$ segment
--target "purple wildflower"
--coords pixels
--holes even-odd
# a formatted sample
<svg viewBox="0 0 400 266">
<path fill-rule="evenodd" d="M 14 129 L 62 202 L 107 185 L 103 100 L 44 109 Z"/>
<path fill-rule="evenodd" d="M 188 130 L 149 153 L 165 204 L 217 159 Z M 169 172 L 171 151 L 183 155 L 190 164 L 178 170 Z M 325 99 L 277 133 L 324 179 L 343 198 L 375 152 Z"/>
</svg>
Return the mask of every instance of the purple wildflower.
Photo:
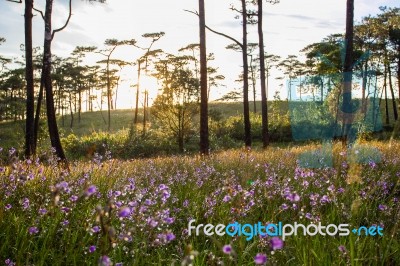
<svg viewBox="0 0 400 266">
<path fill-rule="evenodd" d="M 329 203 L 330 202 L 330 198 L 326 195 L 323 195 L 320 199 L 320 203 L 322 204 Z"/>
<path fill-rule="evenodd" d="M 338 248 L 339 251 L 343 253 L 346 253 L 347 251 L 348 250 L 344 247 L 346 246 L 340 245 Z"/>
<path fill-rule="evenodd" d="M 168 189 L 168 186 L 164 184 L 160 184 L 158 188 L 159 188 L 160 192 L 162 190 Z"/>
<path fill-rule="evenodd" d="M 30 202 L 28 198 L 24 198 L 22 204 L 23 209 L 25 209 L 29 208 L 30 204 Z"/>
<path fill-rule="evenodd" d="M 296 202 L 300 200 L 300 196 L 296 193 L 291 193 L 287 195 L 286 198 L 287 199 L 292 202 Z"/>
<path fill-rule="evenodd" d="M 229 202 L 231 200 L 231 196 L 227 195 L 225 197 L 224 195 L 223 202 Z"/>
<path fill-rule="evenodd" d="M 89 252 L 89 253 L 93 253 L 96 249 L 96 246 L 93 245 L 88 248 Z"/>
<path fill-rule="evenodd" d="M 100 227 L 99 226 L 95 226 L 91 229 L 93 233 L 98 233 L 100 231 Z"/>
<path fill-rule="evenodd" d="M 10 204 L 6 204 L 5 209 L 8 210 L 12 208 L 12 205 Z"/>
<path fill-rule="evenodd" d="M 16 264 L 10 259 L 6 259 L 5 261 L 5 265 L 8 266 L 15 266 Z"/>
<path fill-rule="evenodd" d="M 287 204 L 283 203 L 285 204 L 282 204 L 280 208 L 283 210 L 287 210 L 289 208 Z"/>
<path fill-rule="evenodd" d="M 121 218 L 123 218 L 127 217 L 131 215 L 131 209 L 129 207 L 125 206 L 126 207 L 123 207 L 119 210 L 118 215 Z"/>
<path fill-rule="evenodd" d="M 105 256 L 101 256 L 98 263 L 99 266 L 110 266 L 112 265 L 112 261 L 111 260 L 108 256 L 104 255 Z"/>
<path fill-rule="evenodd" d="M 232 253 L 232 246 L 230 245 L 224 245 L 222 249 L 223 253 L 228 254 L 228 255 Z"/>
<path fill-rule="evenodd" d="M 152 219 L 150 219 L 149 222 L 148 222 L 151 227 L 155 228 L 158 224 L 158 222 L 156 220 Z"/>
<path fill-rule="evenodd" d="M 278 237 L 272 237 L 270 241 L 270 245 L 272 250 L 276 250 L 281 249 L 283 248 L 284 244 L 283 240 Z"/>
<path fill-rule="evenodd" d="M 168 224 L 172 224 L 173 223 L 175 219 L 172 217 L 168 217 L 163 220 Z"/>
<path fill-rule="evenodd" d="M 382 204 L 379 204 L 378 208 L 380 211 L 384 211 L 387 210 L 387 206 Z"/>
<path fill-rule="evenodd" d="M 61 211 L 65 213 L 69 213 L 71 209 L 67 207 L 61 207 Z"/>
<path fill-rule="evenodd" d="M 69 200 L 72 202 L 76 202 L 78 200 L 78 196 L 74 195 L 72 195 Z"/>
<path fill-rule="evenodd" d="M 342 193 L 346 190 L 343 188 L 338 188 L 337 192 L 340 193 Z"/>
<path fill-rule="evenodd" d="M 167 233 L 166 236 L 166 241 L 169 242 L 175 239 L 176 238 L 174 234 L 172 233 Z"/>
<path fill-rule="evenodd" d="M 68 183 L 65 181 L 63 181 L 59 183 L 56 185 L 56 189 L 57 188 L 61 190 L 66 190 L 68 187 Z"/>
<path fill-rule="evenodd" d="M 28 230 L 29 234 L 34 235 L 32 234 L 37 234 L 39 231 L 37 227 L 30 227 Z"/>
<path fill-rule="evenodd" d="M 267 261 L 267 256 L 265 254 L 259 253 L 254 257 L 254 261 L 256 265 L 264 265 Z"/>
<path fill-rule="evenodd" d="M 85 192 L 85 196 L 89 197 L 90 196 L 97 192 L 97 187 L 94 185 L 90 185 L 92 186 L 89 186 Z"/>
</svg>

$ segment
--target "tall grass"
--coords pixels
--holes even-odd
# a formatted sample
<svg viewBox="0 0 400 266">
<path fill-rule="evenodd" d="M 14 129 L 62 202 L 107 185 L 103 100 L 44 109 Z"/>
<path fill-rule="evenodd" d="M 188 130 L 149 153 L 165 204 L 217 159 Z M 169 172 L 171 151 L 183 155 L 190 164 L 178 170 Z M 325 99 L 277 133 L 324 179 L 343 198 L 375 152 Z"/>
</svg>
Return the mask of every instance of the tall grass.
<svg viewBox="0 0 400 266">
<path fill-rule="evenodd" d="M 363 163 L 356 163 L 351 155 L 355 150 L 346 152 L 336 145 L 333 149 L 332 167 L 307 169 L 299 166 L 299 155 L 317 149 L 318 145 L 288 148 L 272 148 L 266 151 L 257 151 L 237 149 L 213 154 L 209 157 L 191 156 L 174 156 L 124 161 L 113 159 L 108 150 L 101 154 L 96 153 L 89 162 L 74 162 L 68 171 L 59 168 L 51 151 L 40 161 L 19 161 L 14 155 L 15 151 L 2 150 L 4 160 L 0 165 L 0 259 L 8 265 L 90 265 L 94 264 L 109 265 L 111 260 L 115 265 L 180 265 L 252 265 L 265 255 L 269 265 L 400 265 L 399 209 L 400 143 L 395 141 L 391 146 L 378 142 L 367 142 L 367 146 L 374 146 L 381 155 L 379 161 L 365 155 Z M 349 223 L 351 229 L 355 227 L 377 225 L 384 227 L 384 236 L 359 236 L 352 233 L 348 236 L 290 236 L 285 239 L 283 248 L 273 250 L 272 238 L 258 236 L 249 241 L 243 236 L 225 236 L 188 235 L 188 221 L 195 218 L 196 223 L 228 224 L 233 222 L 246 223 L 302 223 L 306 225 L 312 223 L 332 224 Z M 226 245 L 230 245 L 232 252 L 226 252 Z"/>
</svg>

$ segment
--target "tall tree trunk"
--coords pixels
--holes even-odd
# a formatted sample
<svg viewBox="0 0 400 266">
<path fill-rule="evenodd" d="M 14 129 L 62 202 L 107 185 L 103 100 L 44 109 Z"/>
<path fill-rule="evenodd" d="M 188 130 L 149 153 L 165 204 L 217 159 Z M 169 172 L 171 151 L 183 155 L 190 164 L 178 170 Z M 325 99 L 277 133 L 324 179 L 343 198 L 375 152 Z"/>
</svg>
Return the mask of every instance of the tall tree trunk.
<svg viewBox="0 0 400 266">
<path fill-rule="evenodd" d="M 146 133 L 146 122 L 147 116 L 146 112 L 147 112 L 146 106 L 148 94 L 147 90 L 145 90 L 144 95 L 143 113 L 143 137 Z"/>
<path fill-rule="evenodd" d="M 362 112 L 365 118 L 366 114 L 366 107 L 367 109 L 366 100 L 366 90 L 367 86 L 368 70 L 368 61 L 367 59 L 362 69 L 362 89 L 361 87 L 362 93 L 362 101 L 361 99 L 362 105 Z"/>
<path fill-rule="evenodd" d="M 389 115 L 388 101 L 387 94 L 387 66 L 385 62 L 384 65 L 384 81 L 383 86 L 385 98 L 385 121 L 388 126 L 390 122 Z"/>
<path fill-rule="evenodd" d="M 81 117 L 82 103 L 82 94 L 81 96 L 82 92 L 80 88 L 78 91 L 78 123 L 82 122 L 81 121 Z"/>
<path fill-rule="evenodd" d="M 38 98 L 37 103 L 35 118 L 34 125 L 34 140 L 35 150 L 36 150 L 38 138 L 39 125 L 41 110 L 43 98 L 43 91 L 44 87 L 43 78 L 43 67 L 40 81 L 40 86 Z"/>
<path fill-rule="evenodd" d="M 51 20 L 52 16 L 52 10 L 53 0 L 46 0 L 45 21 L 45 35 L 43 57 L 43 70 L 44 84 L 46 95 L 46 107 L 49 132 L 52 147 L 54 147 L 57 155 L 61 161 L 66 162 L 66 157 L 63 149 L 61 143 L 59 135 L 55 113 L 53 93 L 52 87 L 51 72 L 51 53 L 52 31 L 52 24 Z"/>
<path fill-rule="evenodd" d="M 250 68 L 252 84 L 253 94 L 253 112 L 255 113 L 257 112 L 256 103 L 256 81 L 254 68 L 253 63 L 253 57 L 254 56 L 250 55 Z"/>
<path fill-rule="evenodd" d="M 139 58 L 138 62 L 137 79 L 138 79 L 137 82 L 136 98 L 135 105 L 135 109 L 134 124 L 137 124 L 138 122 L 138 108 L 139 102 L 140 84 L 141 66 L 141 62 Z"/>
<path fill-rule="evenodd" d="M 70 127 L 72 130 L 74 119 L 74 111 L 72 105 L 72 95 L 70 91 L 69 96 L 70 101 L 69 99 L 70 115 L 71 118 L 70 123 Z M 75 99 L 76 101 L 76 98 Z"/>
<path fill-rule="evenodd" d="M 118 92 L 119 86 L 119 77 L 117 80 L 115 94 L 114 105 L 115 111 L 117 108 Z"/>
<path fill-rule="evenodd" d="M 205 155 L 209 154 L 209 140 L 208 117 L 208 106 L 207 69 L 206 41 L 205 22 L 205 7 L 204 0 L 199 0 L 199 19 L 200 41 L 200 90 L 201 94 L 200 113 L 200 153 Z"/>
<path fill-rule="evenodd" d="M 389 81 L 389 87 L 391 94 L 392 100 L 392 104 L 394 116 L 395 121 L 399 120 L 398 119 L 398 114 L 397 110 L 395 96 L 392 81 L 392 76 L 390 62 L 388 62 L 387 65 Z"/>
<path fill-rule="evenodd" d="M 244 134 L 245 134 L 244 138 L 245 146 L 250 148 L 252 143 L 251 134 L 251 128 L 249 110 L 249 102 L 248 95 L 249 89 L 248 78 L 249 70 L 247 52 L 247 17 L 246 0 L 241 0 L 242 6 L 242 16 L 243 22 L 242 20 L 243 40 L 242 46 L 243 68 L 243 93 L 244 127 Z"/>
<path fill-rule="evenodd" d="M 93 104 L 92 100 L 93 101 L 91 92 L 92 88 L 90 87 L 88 90 L 88 95 L 89 93 L 88 97 L 89 107 L 89 111 L 92 112 L 93 110 L 92 106 Z"/>
<path fill-rule="evenodd" d="M 28 158 L 36 153 L 36 150 L 34 134 L 34 86 L 33 69 L 32 46 L 32 20 L 33 0 L 25 0 L 25 12 L 24 16 L 25 22 L 25 52 L 26 66 L 25 70 L 26 88 L 26 121 L 25 144 L 25 156 Z"/>
<path fill-rule="evenodd" d="M 263 148 L 267 148 L 269 144 L 268 116 L 267 90 L 266 81 L 265 61 L 264 54 L 265 56 L 264 48 L 263 27 L 262 23 L 263 23 L 263 0 L 258 0 L 258 30 L 259 44 L 260 66 L 261 99 L 262 119 L 262 134 Z"/>
<path fill-rule="evenodd" d="M 398 112 L 400 112 L 400 43 L 397 47 L 397 55 L 398 53 L 397 62 L 397 77 L 398 91 L 399 95 L 398 102 Z M 398 124 L 400 121 L 399 119 Z"/>
<path fill-rule="evenodd" d="M 112 103 L 111 98 L 111 85 L 110 81 L 109 64 L 109 58 L 108 56 L 107 63 L 107 98 L 108 116 L 108 131 L 110 131 L 111 125 L 111 107 Z"/>
<path fill-rule="evenodd" d="M 353 122 L 352 103 L 352 68 L 353 60 L 352 56 L 353 52 L 353 47 L 354 39 L 353 41 L 354 33 L 354 0 L 347 0 L 346 19 L 346 27 L 345 42 L 346 48 L 344 64 L 343 69 L 343 88 L 344 86 L 343 95 L 343 134 L 342 143 L 344 147 L 347 143 L 352 123 Z"/>
</svg>

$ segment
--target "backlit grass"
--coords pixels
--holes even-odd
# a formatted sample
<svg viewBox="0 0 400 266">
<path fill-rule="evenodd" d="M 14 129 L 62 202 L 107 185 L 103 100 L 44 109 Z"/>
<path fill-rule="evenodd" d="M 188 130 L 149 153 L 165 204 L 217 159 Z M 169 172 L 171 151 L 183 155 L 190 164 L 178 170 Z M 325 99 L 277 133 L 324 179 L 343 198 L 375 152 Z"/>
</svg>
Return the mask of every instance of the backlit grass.
<svg viewBox="0 0 400 266">
<path fill-rule="evenodd" d="M 207 158 L 179 156 L 125 161 L 112 159 L 112 154 L 96 154 L 90 162 L 71 163 L 69 172 L 58 167 L 51 153 L 44 161 L 18 161 L 13 155 L 14 151 L 2 150 L 3 154 L 8 152 L 8 160 L 1 163 L 0 178 L 0 260 L 9 265 L 86 265 L 93 264 L 108 265 L 122 263 L 126 265 L 187 265 L 191 263 L 195 265 L 251 265 L 267 257 L 267 265 L 400 265 L 399 208 L 400 142 L 389 144 L 368 141 L 367 145 L 376 147 L 381 154 L 381 162 L 367 161 L 363 164 L 354 164 L 351 159 L 351 152 L 344 152 L 339 145 L 334 146 L 333 166 L 321 169 L 306 169 L 298 166 L 299 154 L 319 147 L 310 145 L 299 148 L 272 148 L 266 151 L 233 150 L 214 154 Z M 350 224 L 350 228 L 362 226 L 381 225 L 384 229 L 384 236 L 305 236 L 301 235 L 286 237 L 283 248 L 272 251 L 271 238 L 257 236 L 248 242 L 244 237 L 188 235 L 187 228 L 190 219 L 195 219 L 197 223 L 228 224 L 236 221 L 242 223 L 295 223 Z"/>
</svg>

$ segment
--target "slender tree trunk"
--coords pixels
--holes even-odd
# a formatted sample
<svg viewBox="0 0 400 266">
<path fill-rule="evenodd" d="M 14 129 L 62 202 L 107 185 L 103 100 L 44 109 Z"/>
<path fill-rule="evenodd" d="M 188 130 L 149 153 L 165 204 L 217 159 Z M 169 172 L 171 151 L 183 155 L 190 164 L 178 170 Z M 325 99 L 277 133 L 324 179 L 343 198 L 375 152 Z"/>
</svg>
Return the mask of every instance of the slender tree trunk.
<svg viewBox="0 0 400 266">
<path fill-rule="evenodd" d="M 392 100 L 392 104 L 394 116 L 395 121 L 399 120 L 398 119 L 398 114 L 397 110 L 395 96 L 392 81 L 392 76 L 390 62 L 388 62 L 387 65 L 388 73 L 389 83 L 389 87 L 391 94 Z"/>
<path fill-rule="evenodd" d="M 44 87 L 43 78 L 43 68 L 42 71 L 40 82 L 40 86 L 38 98 L 37 103 L 35 118 L 34 125 L 34 138 L 35 150 L 36 150 L 38 138 L 39 125 L 41 110 L 43 98 L 43 91 Z"/>
<path fill-rule="evenodd" d="M 353 60 L 352 56 L 353 52 L 354 20 L 354 0 L 347 0 L 346 23 L 346 32 L 345 36 L 346 46 L 346 51 L 343 70 L 343 110 L 343 135 L 342 142 L 343 146 L 347 145 L 348 138 L 353 120 L 352 107 L 352 68 Z"/>
<path fill-rule="evenodd" d="M 147 121 L 151 122 L 150 121 L 150 112 L 149 103 L 149 99 L 148 90 L 147 92 L 146 104 L 147 108 Z"/>
<path fill-rule="evenodd" d="M 387 94 L 387 66 L 385 62 L 384 67 L 384 83 L 383 85 L 385 97 L 385 116 L 386 114 L 385 121 L 388 126 L 390 122 L 389 115 L 388 101 Z"/>
<path fill-rule="evenodd" d="M 108 116 L 108 131 L 110 131 L 111 125 L 111 103 L 112 105 L 111 98 L 111 86 L 110 81 L 109 64 L 109 58 L 108 56 L 107 63 L 107 98 Z"/>
<path fill-rule="evenodd" d="M 93 111 L 92 106 L 93 102 L 92 104 L 92 89 L 93 88 L 89 87 L 88 92 L 89 96 L 88 94 L 88 98 L 87 100 L 89 104 L 89 110 L 87 111 L 91 112 Z"/>
<path fill-rule="evenodd" d="M 248 77 L 249 68 L 248 64 L 247 49 L 247 17 L 246 0 L 241 0 L 242 4 L 242 16 L 243 22 L 242 20 L 243 40 L 242 46 L 243 68 L 243 95 L 244 125 L 245 137 L 244 135 L 245 147 L 251 147 L 252 142 L 251 135 L 251 128 L 249 110 L 249 103 L 248 94 L 249 90 Z"/>
<path fill-rule="evenodd" d="M 362 113 L 364 114 L 364 118 L 366 115 L 366 107 L 367 109 L 366 100 L 366 89 L 367 85 L 368 69 L 368 61 L 366 61 L 364 65 L 364 69 L 362 71 L 362 89 L 361 87 L 362 93 Z"/>
<path fill-rule="evenodd" d="M 255 113 L 257 112 L 256 103 L 256 81 L 254 68 L 253 63 L 253 57 L 254 56 L 250 55 L 250 68 L 252 84 L 253 94 L 253 112 Z"/>
<path fill-rule="evenodd" d="M 70 123 L 70 127 L 72 130 L 74 119 L 74 112 L 72 106 L 72 99 L 71 101 L 72 96 L 70 92 L 69 98 L 70 98 L 69 104 L 70 108 L 70 116 L 71 118 Z"/>
<path fill-rule="evenodd" d="M 62 122 L 62 126 L 65 127 L 65 122 L 64 107 L 64 101 L 62 101 L 63 104 L 61 108 Z"/>
<path fill-rule="evenodd" d="M 144 105 L 143 110 L 143 137 L 146 133 L 146 121 L 147 117 L 146 113 L 147 111 L 146 106 L 148 94 L 147 89 L 144 93 L 144 102 L 143 107 Z"/>
<path fill-rule="evenodd" d="M 119 85 L 119 77 L 116 84 L 115 96 L 114 103 L 114 107 L 116 111 L 117 108 L 118 93 Z"/>
<path fill-rule="evenodd" d="M 81 117 L 82 103 L 82 94 L 81 96 L 82 92 L 80 88 L 78 91 L 78 123 L 82 122 L 81 121 Z"/>
<path fill-rule="evenodd" d="M 138 62 L 137 79 L 138 79 L 137 81 L 136 100 L 135 105 L 135 109 L 134 124 L 137 124 L 138 122 L 138 114 L 139 102 L 140 84 L 141 67 L 141 63 L 139 58 Z"/>
<path fill-rule="evenodd" d="M 267 88 L 266 79 L 268 83 L 268 77 L 266 77 L 265 64 L 265 60 L 264 56 L 265 54 L 264 49 L 263 26 L 263 0 L 258 0 L 258 30 L 259 44 L 260 66 L 261 99 L 262 119 L 262 134 L 263 148 L 267 148 L 269 144 L 268 116 Z"/>
<path fill-rule="evenodd" d="M 398 112 L 400 112 L 400 43 L 397 47 L 398 58 L 397 59 L 397 77 L 398 91 L 399 95 L 398 102 Z M 398 124 L 400 121 L 399 119 Z"/>
<path fill-rule="evenodd" d="M 184 120 L 183 111 L 182 113 L 183 106 L 181 106 L 178 111 L 178 144 L 179 152 L 183 153 L 184 151 L 184 137 L 183 130 L 184 132 L 183 124 L 184 126 L 183 118 Z"/>
<path fill-rule="evenodd" d="M 25 52 L 26 66 L 25 70 L 26 88 L 26 121 L 25 144 L 25 156 L 28 158 L 36 154 L 36 150 L 34 134 L 34 86 L 33 69 L 32 46 L 32 20 L 33 0 L 25 0 L 25 13 L 24 17 L 25 21 Z"/>
<path fill-rule="evenodd" d="M 199 0 L 199 19 L 200 41 L 200 93 L 201 97 L 200 108 L 200 153 L 205 155 L 209 154 L 209 140 L 208 117 L 208 106 L 207 69 L 206 41 L 205 20 L 205 7 L 204 0 Z"/>
<path fill-rule="evenodd" d="M 66 162 L 66 157 L 63 150 L 60 139 L 57 124 L 55 113 L 53 94 L 51 75 L 51 53 L 52 31 L 51 19 L 52 17 L 52 10 L 53 0 L 46 0 L 45 21 L 45 35 L 43 55 L 43 70 L 44 84 L 46 95 L 46 106 L 48 125 L 50 138 L 52 147 L 55 148 L 56 154 L 60 160 Z"/>
</svg>

